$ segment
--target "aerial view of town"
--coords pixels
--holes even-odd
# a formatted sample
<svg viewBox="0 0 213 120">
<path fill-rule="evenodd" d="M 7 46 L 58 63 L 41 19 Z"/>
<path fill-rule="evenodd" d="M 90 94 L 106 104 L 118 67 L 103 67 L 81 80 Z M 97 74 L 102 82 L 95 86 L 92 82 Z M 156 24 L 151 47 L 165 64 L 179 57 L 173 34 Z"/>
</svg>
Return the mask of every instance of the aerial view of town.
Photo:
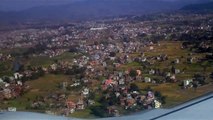
<svg viewBox="0 0 213 120">
<path fill-rule="evenodd" d="M 99 19 L 93 19 L 85 21 L 72 21 L 59 23 L 49 22 L 45 23 L 33 22 L 27 22 L 16 25 L 4 25 L 0 23 L 0 111 L 24 111 L 41 113 L 78 118 L 93 118 L 116 117 L 133 114 L 141 111 L 173 107 L 202 96 L 213 92 L 213 12 L 189 12 L 190 6 L 186 6 L 181 9 L 183 10 L 139 15 L 124 15 Z"/>
</svg>

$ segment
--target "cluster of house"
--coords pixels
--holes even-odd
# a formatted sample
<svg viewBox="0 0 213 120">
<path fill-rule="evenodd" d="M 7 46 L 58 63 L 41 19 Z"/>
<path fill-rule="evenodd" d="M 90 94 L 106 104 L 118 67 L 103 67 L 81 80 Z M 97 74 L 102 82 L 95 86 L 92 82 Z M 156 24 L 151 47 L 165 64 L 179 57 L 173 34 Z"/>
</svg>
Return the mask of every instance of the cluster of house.
<svg viewBox="0 0 213 120">
<path fill-rule="evenodd" d="M 155 46 L 150 40 L 146 41 L 135 40 L 135 38 L 140 37 L 142 33 L 148 36 L 156 33 L 157 35 L 168 36 L 170 32 L 175 34 L 178 33 L 186 33 L 198 27 L 196 26 L 180 26 L 179 30 L 170 25 L 166 25 L 167 21 L 177 21 L 174 16 L 172 16 L 160 21 L 134 22 L 124 20 L 106 23 L 87 22 L 86 24 L 81 23 L 71 26 L 49 29 L 38 30 L 38 29 L 23 30 L 6 33 L 8 35 L 0 36 L 3 39 L 0 42 L 0 49 L 5 48 L 28 48 L 41 43 L 46 47 L 39 53 L 34 55 L 54 57 L 60 55 L 74 47 L 76 51 L 86 54 L 76 58 L 72 62 L 60 61 L 49 66 L 47 68 L 43 67 L 40 69 L 36 68 L 24 71 L 21 73 L 16 73 L 12 76 L 0 78 L 0 100 L 15 98 L 22 94 L 26 87 L 21 81 L 22 78 L 29 79 L 36 74 L 41 74 L 38 72 L 51 73 L 60 72 L 65 74 L 76 67 L 78 68 L 86 68 L 82 71 L 77 71 L 78 74 L 85 75 L 81 78 L 77 78 L 73 79 L 72 84 L 62 83 L 63 88 L 67 89 L 67 86 L 74 88 L 82 85 L 82 82 L 87 85 L 102 77 L 101 86 L 101 91 L 113 91 L 115 95 L 114 98 L 119 100 L 119 106 L 125 109 L 130 109 L 138 106 L 142 106 L 147 109 L 152 108 L 157 108 L 161 107 L 161 103 L 151 90 L 146 93 L 148 94 L 140 94 L 140 91 L 134 90 L 132 91 L 128 89 L 131 82 L 138 81 L 149 83 L 177 82 L 176 75 L 185 71 L 173 67 L 167 73 L 158 69 L 149 68 L 148 71 L 142 71 L 139 69 L 135 70 L 136 72 L 135 76 L 131 76 L 131 69 L 123 71 L 119 69 L 122 66 L 132 62 L 145 63 L 148 65 L 152 64 L 157 61 L 159 62 L 168 60 L 168 56 L 164 54 L 151 57 L 146 57 L 142 49 L 145 47 L 150 48 L 146 51 L 151 51 L 155 50 Z M 60 109 L 62 114 L 67 115 L 77 110 L 85 109 L 86 107 L 95 103 L 95 100 L 87 99 L 90 94 L 90 89 L 84 86 L 83 85 L 81 94 L 76 102 L 67 98 L 66 94 L 55 94 L 33 101 L 30 108 L 39 108 L 45 106 L 48 102 L 50 107 Z M 115 105 L 113 106 L 108 106 L 108 113 L 114 116 L 119 116 L 119 111 Z M 152 75 L 162 76 L 163 80 L 158 80 L 143 76 L 145 73 Z M 184 87 L 192 87 L 193 80 L 190 79 L 183 82 Z M 0 54 L 0 60 L 6 60 L 11 58 L 11 56 Z M 192 56 L 187 59 L 188 63 L 193 63 L 195 60 Z M 177 58 L 173 63 L 175 64 L 179 64 L 181 60 Z M 203 43 L 202 48 L 208 48 L 209 46 Z M 188 18 L 184 16 L 179 16 L 183 20 Z M 166 24 L 165 27 L 157 26 L 160 24 Z M 210 29 L 207 27 L 203 27 L 203 29 Z M 139 54 L 141 55 L 131 55 L 135 53 Z M 105 39 L 108 41 L 100 41 Z M 98 41 L 98 45 L 94 41 Z"/>
<path fill-rule="evenodd" d="M 25 71 L 19 72 L 15 72 L 13 75 L 9 76 L 4 76 L 0 78 L 0 99 L 3 100 L 12 99 L 20 96 L 25 91 L 30 87 L 28 86 L 26 86 L 24 82 L 28 80 L 35 79 L 36 79 L 41 76 L 45 73 L 45 67 L 43 71 L 43 69 L 39 67 L 34 67 L 34 68 L 23 70 Z"/>
<path fill-rule="evenodd" d="M 162 36 L 169 39 L 171 34 L 177 36 L 186 33 L 188 33 L 194 29 L 211 30 L 211 27 L 208 22 L 202 22 L 202 26 L 198 25 L 184 25 L 186 24 L 181 25 L 182 20 L 188 20 L 188 16 L 184 15 L 177 15 L 179 16 L 173 15 L 164 15 L 163 18 L 165 19 L 158 20 L 154 22 L 151 20 L 146 22 L 142 21 L 132 22 L 132 20 L 125 19 L 117 20 L 111 20 L 110 22 L 102 23 L 94 21 L 87 22 L 83 23 L 74 23 L 70 26 L 61 26 L 57 28 L 33 29 L 19 30 L 6 32 L 0 36 L 1 40 L 0 44 L 0 48 L 4 49 L 5 48 L 28 48 L 36 45 L 41 43 L 46 46 L 45 50 L 36 55 L 45 55 L 51 57 L 56 56 L 61 54 L 74 45 L 78 45 L 83 41 L 92 41 L 90 40 L 96 41 L 105 39 L 111 41 L 116 40 L 125 40 L 139 38 L 144 35 L 147 36 L 153 35 L 154 33 L 158 36 Z M 200 21 L 200 19 L 205 19 L 209 20 L 207 15 L 199 16 L 191 15 L 196 18 L 195 21 Z M 167 24 L 171 22 L 176 22 L 180 23 L 179 28 L 175 28 L 174 25 Z M 132 48 L 136 50 L 138 46 L 134 46 L 124 50 L 127 51 Z M 202 45 L 202 47 L 208 47 L 208 45 Z M 150 50 L 154 49 L 151 45 Z M 165 26 L 158 26 L 162 24 Z M 178 17 L 180 19 L 175 19 Z"/>
<path fill-rule="evenodd" d="M 182 87 L 183 89 L 192 88 L 192 87 L 196 88 L 205 84 L 205 80 L 204 79 L 206 78 L 200 78 L 204 80 L 203 82 L 202 82 L 198 80 L 194 77 L 195 78 L 187 79 L 183 80 L 182 83 Z"/>
<path fill-rule="evenodd" d="M 109 87 L 113 87 L 113 89 L 117 89 L 116 96 L 120 98 L 121 106 L 125 108 L 126 109 L 133 107 L 138 104 L 143 102 L 144 107 L 148 107 L 149 105 L 149 109 L 153 104 L 157 104 L 153 107 L 158 108 L 162 105 L 161 104 L 158 100 L 154 98 L 154 94 L 151 98 L 151 94 L 150 92 L 149 96 L 144 95 L 140 95 L 137 91 L 132 92 L 128 91 L 128 85 L 135 80 L 137 80 L 142 81 L 141 70 L 136 70 L 137 74 L 134 78 L 129 76 L 130 70 L 128 70 L 124 72 L 115 71 L 111 71 L 107 70 L 110 65 L 111 65 L 116 68 L 118 66 L 111 64 L 107 64 L 107 62 L 103 62 L 107 59 L 114 60 L 118 57 L 114 56 L 110 56 L 110 49 L 105 50 L 103 45 L 101 45 L 105 51 L 109 51 L 104 54 L 103 54 L 96 48 L 100 47 L 98 45 L 90 49 L 90 52 L 92 52 L 91 56 L 82 56 L 78 58 L 75 58 L 72 63 L 68 62 L 61 62 L 55 63 L 49 66 L 49 69 L 44 70 L 47 72 L 50 72 L 57 71 L 59 68 L 62 72 L 67 70 L 68 69 L 72 69 L 73 65 L 77 65 L 79 67 L 84 67 L 86 68 L 85 73 L 85 77 L 78 80 L 73 81 L 73 84 L 70 84 L 70 87 L 74 87 L 79 86 L 81 85 L 82 81 L 86 84 L 87 84 L 94 79 L 98 77 L 96 76 L 108 77 L 109 79 L 104 80 L 102 83 L 102 90 L 105 90 L 109 88 Z M 66 100 L 67 109 L 65 109 L 66 116 L 69 113 L 73 113 L 75 110 L 79 110 L 84 109 L 89 104 L 94 104 L 94 101 L 92 100 L 79 99 L 79 101 L 75 102 L 71 100 Z M 90 93 L 88 88 L 84 88 L 82 91 L 82 95 L 85 99 Z M 129 57 L 125 57 L 123 62 L 124 65 L 128 59 L 132 59 Z M 69 86 L 66 84 L 62 84 L 66 87 Z M 99 54 L 93 55 L 96 52 L 100 53 Z M 127 96 L 125 97 L 120 97 L 122 96 Z M 117 112 L 119 111 L 115 110 L 113 110 Z M 123 64 L 121 63 L 116 63 L 119 64 Z M 111 46 L 113 45 L 108 45 Z"/>
<path fill-rule="evenodd" d="M 5 61 L 13 59 L 12 58 L 10 54 L 7 55 L 5 54 L 0 53 L 0 61 Z"/>
<path fill-rule="evenodd" d="M 113 91 L 115 95 L 116 99 L 119 99 L 119 105 L 125 109 L 129 109 L 134 107 L 138 105 L 142 105 L 145 108 L 157 108 L 161 107 L 161 104 L 158 99 L 157 99 L 152 91 L 148 91 L 147 94 L 140 94 L 139 91 L 135 90 L 130 90 L 129 86 L 130 85 L 126 83 L 128 82 L 127 80 L 129 79 L 123 79 L 118 77 L 118 79 L 116 78 L 111 78 L 103 81 L 102 89 L 105 91 Z"/>
<path fill-rule="evenodd" d="M 58 49 L 52 50 L 48 49 L 46 50 L 41 54 L 39 55 L 42 56 L 49 56 L 51 58 L 57 56 L 58 56 L 69 50 L 70 49 Z"/>
<path fill-rule="evenodd" d="M 84 88 L 82 91 L 80 96 L 82 96 L 77 100 L 69 99 L 67 95 L 64 93 L 52 93 L 45 96 L 39 96 L 32 100 L 31 99 L 30 109 L 35 109 L 39 110 L 48 108 L 48 110 L 46 112 L 49 114 L 54 114 L 69 115 L 71 113 L 75 112 L 77 110 L 83 110 L 88 106 L 92 105 L 96 102 L 94 100 L 86 99 L 85 99 L 89 94 L 89 90 L 88 88 Z"/>
<path fill-rule="evenodd" d="M 66 74 L 67 70 L 74 69 L 73 66 L 78 66 L 78 68 L 86 68 L 81 74 L 85 74 L 83 78 L 74 80 L 72 84 L 63 83 L 65 90 L 68 85 L 72 88 L 77 86 L 81 86 L 83 80 L 83 84 L 88 84 L 99 77 L 109 78 L 102 81 L 102 87 L 101 85 L 103 91 L 109 89 L 109 88 L 115 90 L 116 98 L 120 100 L 120 105 L 125 109 L 133 108 L 138 105 L 141 105 L 146 108 L 160 108 L 161 104 L 158 99 L 155 98 L 154 93 L 150 91 L 147 95 L 142 95 L 137 91 L 129 91 L 128 87 L 130 83 L 135 81 L 140 81 L 150 83 L 161 83 L 156 80 L 149 77 L 144 77 L 142 72 L 146 72 L 139 69 L 135 70 L 137 75 L 133 77 L 130 74 L 131 69 L 124 71 L 118 70 L 121 66 L 129 63 L 136 62 L 148 62 L 151 64 L 152 61 L 164 61 L 168 60 L 168 56 L 163 54 L 158 56 L 152 57 L 146 57 L 143 52 L 139 52 L 142 47 L 148 46 L 153 47 L 149 50 L 154 50 L 153 43 L 151 42 L 141 43 L 143 42 L 122 42 L 120 43 L 98 44 L 83 44 L 76 48 L 77 49 L 87 53 L 87 55 L 83 55 L 76 58 L 71 61 L 73 62 L 63 61 L 59 61 L 47 67 L 48 68 L 42 67 L 41 69 L 35 68 L 29 69 L 31 70 L 26 70 L 21 73 L 15 73 L 13 77 L 9 77 L 11 82 L 12 81 L 16 81 L 14 86 L 12 82 L 10 83 L 4 84 L 3 90 L 1 91 L 7 99 L 15 97 L 13 94 L 19 95 L 20 94 L 18 86 L 23 86 L 19 80 L 23 77 L 30 78 L 41 70 L 45 73 L 53 73 L 59 71 Z M 80 110 L 85 109 L 85 107 L 91 104 L 95 104 L 93 100 L 82 99 L 82 98 L 75 102 L 66 98 L 66 97 L 60 96 L 54 97 L 61 100 L 58 104 L 58 107 L 61 106 L 62 113 L 66 115 L 69 113 L 72 113 L 76 110 Z M 182 71 L 173 67 L 170 72 L 165 73 L 157 69 L 149 69 L 147 74 L 154 75 L 159 75 L 165 77 L 165 82 L 176 82 L 176 76 L 174 76 Z M 38 100 L 33 102 L 31 106 L 33 108 L 38 108 L 46 104 L 46 102 Z M 109 114 L 118 115 L 119 111 L 112 106 L 109 106 Z M 84 88 L 82 91 L 83 98 L 87 98 L 90 93 L 88 88 Z M 181 59 L 175 59 L 174 63 L 179 64 Z M 139 56 L 131 56 L 132 53 L 140 53 Z M 3 79 L 3 83 L 5 83 Z"/>
<path fill-rule="evenodd" d="M 22 76 L 22 75 L 18 73 L 14 73 L 14 75 L 13 76 L 0 78 L 0 100 L 10 99 L 18 97 L 23 93 L 26 86 L 24 86 L 22 82 L 21 83 L 20 79 Z"/>
<path fill-rule="evenodd" d="M 158 99 L 158 98 L 155 97 L 154 92 L 150 91 L 147 92 L 147 94 L 142 94 L 138 92 L 140 91 L 130 91 L 129 88 L 129 83 L 134 79 L 130 77 L 125 77 L 125 73 L 120 72 L 110 76 L 110 78 L 102 81 L 101 90 L 101 91 L 113 91 L 113 92 L 115 95 L 113 99 L 118 99 L 119 106 L 113 105 L 114 106 L 109 106 L 107 107 L 108 111 L 105 111 L 110 115 L 114 116 L 118 116 L 119 114 L 119 109 L 116 108 L 119 107 L 120 107 L 127 110 L 130 109 L 134 109 L 134 107 L 138 106 L 142 107 L 146 109 L 156 108 L 160 108 L 162 104 L 161 103 Z M 90 99 L 82 99 L 82 97 L 85 98 L 86 98 L 89 96 L 90 92 L 89 88 L 84 88 L 81 92 L 81 97 L 77 102 L 67 99 L 66 102 L 67 109 L 66 110 L 66 115 L 72 113 L 77 110 L 81 110 L 86 108 L 87 106 L 92 105 L 96 102 L 95 101 Z M 107 98 L 110 97 L 110 92 L 105 96 L 105 99 L 109 99 Z M 138 71 L 138 74 L 140 74 L 140 71 Z"/>
<path fill-rule="evenodd" d="M 66 108 L 64 113 L 65 115 L 69 115 L 71 113 L 75 112 L 77 110 L 83 110 L 88 106 L 96 104 L 95 103 L 95 101 L 93 100 L 86 100 L 80 99 L 76 102 L 75 102 L 71 100 L 67 99 L 65 103 L 66 103 Z"/>
</svg>

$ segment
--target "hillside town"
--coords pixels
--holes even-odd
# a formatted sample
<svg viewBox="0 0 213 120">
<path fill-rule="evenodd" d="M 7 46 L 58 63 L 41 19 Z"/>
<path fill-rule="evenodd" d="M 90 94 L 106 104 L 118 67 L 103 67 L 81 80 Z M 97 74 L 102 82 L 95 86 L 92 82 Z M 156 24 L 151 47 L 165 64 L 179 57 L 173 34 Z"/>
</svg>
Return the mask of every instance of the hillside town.
<svg viewBox="0 0 213 120">
<path fill-rule="evenodd" d="M 148 109 L 156 109 L 161 108 L 169 104 L 169 94 L 164 93 L 160 88 L 165 85 L 169 85 L 173 86 L 182 94 L 189 92 L 195 92 L 205 88 L 205 93 L 212 91 L 213 73 L 213 45 L 212 41 L 213 35 L 213 14 L 192 14 L 188 15 L 180 13 L 175 14 L 159 14 L 155 16 L 135 16 L 110 19 L 99 21 L 91 21 L 75 23 L 46 28 L 34 28 L 9 31 L 2 31 L 0 37 L 0 110 L 7 110 L 12 111 L 19 110 L 23 111 L 27 110 L 44 112 L 51 114 L 70 116 L 81 111 L 89 111 L 89 113 L 97 117 L 105 117 L 116 116 Z M 42 88 L 40 87 L 47 79 L 51 81 L 48 76 L 62 77 L 67 77 L 53 85 L 48 83 Z M 15 103 L 14 100 L 25 99 L 26 104 Z M 39 88 L 34 87 L 36 81 L 40 81 L 38 84 Z M 191 98 L 184 99 L 180 102 L 186 101 Z M 198 96 L 196 93 L 192 95 Z M 50 88 L 51 90 L 45 88 Z"/>
</svg>

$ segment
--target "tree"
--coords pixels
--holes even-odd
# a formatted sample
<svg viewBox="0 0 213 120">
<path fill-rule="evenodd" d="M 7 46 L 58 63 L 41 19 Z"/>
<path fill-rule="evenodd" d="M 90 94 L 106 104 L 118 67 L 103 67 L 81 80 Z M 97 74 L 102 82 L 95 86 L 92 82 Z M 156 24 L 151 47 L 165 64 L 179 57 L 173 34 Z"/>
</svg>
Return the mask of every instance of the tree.
<svg viewBox="0 0 213 120">
<path fill-rule="evenodd" d="M 116 53 L 114 52 L 110 52 L 110 56 L 109 54 L 110 57 L 115 57 L 116 55 Z"/>
<path fill-rule="evenodd" d="M 28 79 L 25 74 L 21 79 L 21 80 L 24 84 Z"/>
<path fill-rule="evenodd" d="M 72 46 L 69 50 L 69 52 L 74 53 L 78 52 L 78 50 L 77 46 Z"/>
<path fill-rule="evenodd" d="M 141 38 L 143 38 L 147 37 L 147 34 L 146 33 L 143 33 L 139 34 L 140 39 Z"/>
<path fill-rule="evenodd" d="M 171 71 L 173 73 L 175 73 L 175 68 L 176 67 L 172 66 Z"/>
<path fill-rule="evenodd" d="M 146 91 L 152 91 L 152 88 L 149 86 L 148 86 L 143 90 Z"/>
<path fill-rule="evenodd" d="M 196 82 L 193 82 L 192 84 L 194 89 L 196 90 L 198 86 Z"/>
<path fill-rule="evenodd" d="M 0 71 L 6 71 L 7 69 L 5 65 L 4 64 L 0 64 Z"/>
<path fill-rule="evenodd" d="M 210 78 L 213 79 L 213 71 L 210 75 Z"/>
<path fill-rule="evenodd" d="M 5 76 L 4 78 L 3 76 L 4 82 L 9 83 L 10 83 L 10 81 L 9 77 Z"/>
<path fill-rule="evenodd" d="M 132 77 L 136 77 L 137 75 L 137 71 L 135 70 L 130 70 L 129 76 L 130 75 Z"/>
<path fill-rule="evenodd" d="M 31 77 L 29 78 L 32 80 L 38 79 L 39 77 L 38 73 L 33 72 Z"/>
<path fill-rule="evenodd" d="M 108 99 L 108 103 L 110 106 L 115 105 L 119 102 L 119 101 L 116 96 L 114 92 L 111 92 L 110 94 L 110 98 Z"/>
<path fill-rule="evenodd" d="M 139 87 L 134 83 L 131 83 L 130 86 L 130 91 L 140 91 Z"/>
<path fill-rule="evenodd" d="M 73 64 L 72 69 L 67 69 L 65 73 L 69 75 L 83 74 L 85 72 L 86 68 L 87 67 L 80 67 L 76 65 L 74 65 Z"/>
<path fill-rule="evenodd" d="M 95 93 L 94 92 L 90 92 L 88 99 L 95 99 Z"/>
<path fill-rule="evenodd" d="M 106 112 L 107 114 L 106 110 L 106 106 L 100 105 L 102 106 L 92 106 L 90 107 L 91 113 L 92 114 L 99 117 L 107 117 L 107 116 Z"/>
<path fill-rule="evenodd" d="M 98 41 L 94 41 L 94 45 L 98 45 L 99 44 Z"/>
<path fill-rule="evenodd" d="M 205 76 L 204 76 L 200 74 L 195 74 L 194 77 L 194 81 L 198 81 L 200 83 L 198 84 L 204 85 L 205 84 L 205 80 L 206 80 Z"/>
<path fill-rule="evenodd" d="M 128 42 L 126 43 L 130 42 L 130 38 L 128 36 L 124 36 L 123 38 L 123 42 Z"/>
<path fill-rule="evenodd" d="M 165 104 L 166 103 L 165 99 L 167 98 L 160 93 L 162 92 L 157 91 L 156 90 L 154 94 L 156 98 L 162 102 L 162 104 Z"/>
</svg>

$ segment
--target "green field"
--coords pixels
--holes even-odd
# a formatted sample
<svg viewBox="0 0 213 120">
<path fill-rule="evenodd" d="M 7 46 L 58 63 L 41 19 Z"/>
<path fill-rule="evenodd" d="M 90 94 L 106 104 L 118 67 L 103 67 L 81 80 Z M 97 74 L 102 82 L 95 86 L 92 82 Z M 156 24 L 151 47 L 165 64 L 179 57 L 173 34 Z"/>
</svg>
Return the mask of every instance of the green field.
<svg viewBox="0 0 213 120">
<path fill-rule="evenodd" d="M 73 58 L 79 56 L 72 53 L 68 52 L 66 52 L 61 55 L 51 58 L 50 58 L 46 56 L 40 56 L 28 58 L 30 59 L 26 61 L 28 65 L 35 66 L 42 66 L 47 67 L 52 64 L 56 61 L 71 61 Z"/>
<path fill-rule="evenodd" d="M 159 91 L 163 94 L 162 95 L 166 96 L 166 104 L 162 106 L 166 108 L 171 107 L 172 107 L 179 104 L 183 103 L 200 96 L 213 91 L 212 86 L 213 88 L 213 85 L 208 85 L 197 88 L 196 90 L 192 88 L 188 89 L 182 89 L 175 83 L 168 83 L 159 85 L 155 85 L 148 83 L 143 83 L 137 82 L 137 84 L 141 90 L 145 89 L 149 86 L 150 87 L 155 91 Z"/>
<path fill-rule="evenodd" d="M 137 85 L 142 89 L 144 89 L 148 87 L 148 86 L 152 88 L 152 89 L 156 91 L 160 91 L 165 97 L 166 95 L 166 103 L 163 107 L 169 107 L 177 105 L 202 95 L 206 93 L 211 92 L 213 91 L 213 85 L 211 84 L 200 87 L 195 90 L 193 88 L 189 89 L 182 89 L 179 85 L 182 80 L 193 78 L 194 74 L 199 73 L 205 75 L 207 78 L 207 82 L 211 79 L 207 76 L 213 71 L 213 62 L 207 61 L 205 61 L 201 63 L 194 63 L 190 64 L 186 62 L 189 53 L 192 53 L 188 50 L 185 50 L 181 49 L 181 42 L 163 41 L 161 43 L 160 41 L 160 46 L 155 45 L 154 48 L 155 48 L 153 51 L 149 51 L 145 52 L 145 56 L 147 56 L 151 57 L 163 54 L 167 54 L 168 55 L 168 59 L 167 61 L 159 62 L 155 62 L 152 66 L 151 64 L 150 68 L 158 68 L 161 70 L 165 70 L 171 67 L 172 66 L 171 62 L 177 58 L 179 58 L 181 63 L 173 65 L 177 68 L 181 70 L 185 69 L 184 73 L 181 73 L 176 75 L 176 79 L 180 81 L 177 83 L 169 83 L 157 85 L 155 85 L 147 83 L 143 83 L 137 82 Z M 196 59 L 201 58 L 205 56 L 205 54 L 201 54 L 193 53 L 193 57 L 198 58 Z M 153 78 L 158 76 L 153 76 L 148 74 L 143 75 L 149 77 Z M 206 70 L 204 71 L 205 66 Z M 147 49 L 149 48 L 144 48 Z"/>
<path fill-rule="evenodd" d="M 30 89 L 25 93 L 21 96 L 13 100 L 9 100 L 9 101 L 2 104 L 0 104 L 0 108 L 6 108 L 10 106 L 17 107 L 18 110 L 26 110 L 26 107 L 28 107 L 32 101 L 36 99 L 38 97 L 47 95 L 53 93 L 58 93 L 63 91 L 58 87 L 61 82 L 66 82 L 64 81 L 70 82 L 69 77 L 64 75 L 56 75 L 48 74 L 43 77 L 36 80 L 29 81 L 25 82 L 27 83 L 25 84 L 30 86 Z"/>
</svg>

